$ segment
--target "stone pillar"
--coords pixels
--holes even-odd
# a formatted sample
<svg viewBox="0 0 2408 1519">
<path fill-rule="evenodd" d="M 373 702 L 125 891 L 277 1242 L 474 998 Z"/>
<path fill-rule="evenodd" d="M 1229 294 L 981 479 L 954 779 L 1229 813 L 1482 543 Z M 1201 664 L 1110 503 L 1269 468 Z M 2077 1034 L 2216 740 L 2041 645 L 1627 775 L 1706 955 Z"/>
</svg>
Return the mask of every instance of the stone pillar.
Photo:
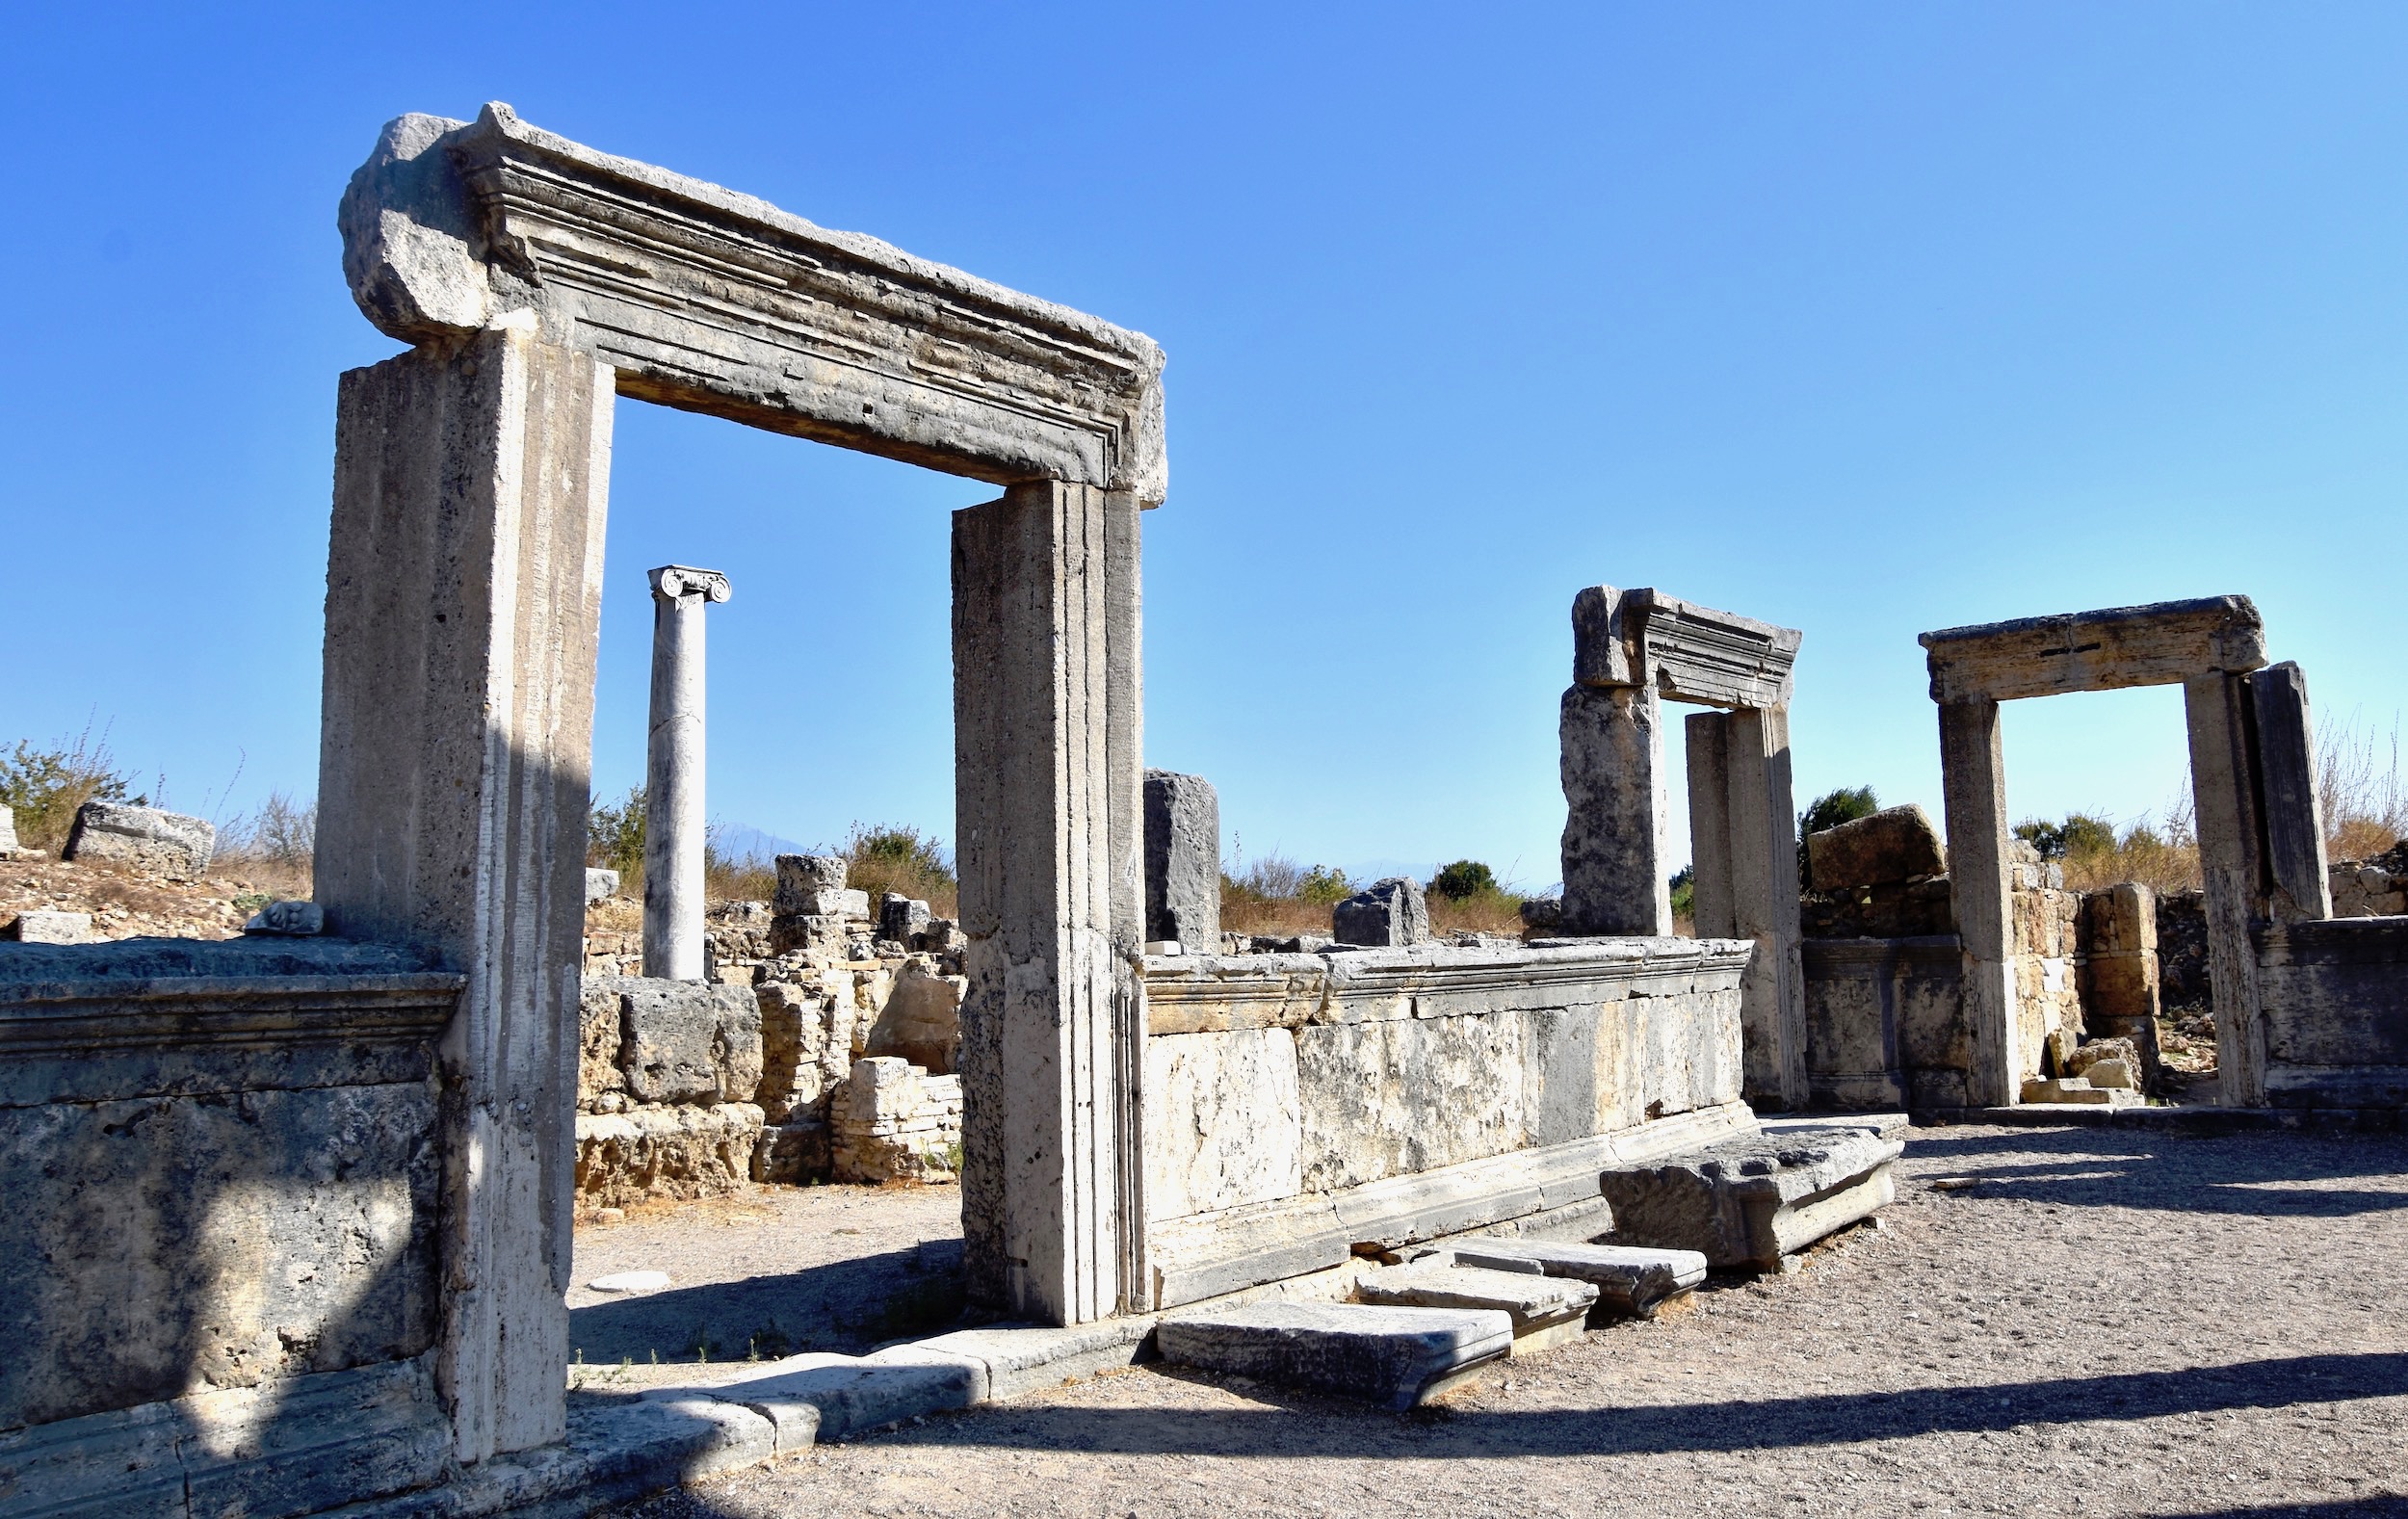
<svg viewBox="0 0 2408 1519">
<path fill-rule="evenodd" d="M 655 617 L 647 749 L 642 941 L 643 976 L 656 979 L 701 982 L 706 976 L 705 938 L 705 608 L 730 599 L 730 584 L 721 572 L 670 564 L 649 572 Z"/>
<path fill-rule="evenodd" d="M 2324 832 L 2316 785 L 2311 717 L 2304 672 L 2295 662 L 2283 662 L 2248 676 L 2257 740 L 2261 799 L 2264 809 L 2268 880 L 2271 890 L 2267 916 L 2279 923 L 2319 920 L 2333 916 Z"/>
<path fill-rule="evenodd" d="M 1219 950 L 1220 879 L 1217 792 L 1204 777 L 1149 770 L 1144 773 L 1144 851 L 1146 940 L 1177 940 L 1189 954 L 1217 954 Z"/>
<path fill-rule="evenodd" d="M 1745 1095 L 1761 1107 L 1800 1108 L 1808 1101 L 1796 844 L 1786 708 L 1691 715 L 1687 720 L 1695 930 L 1702 937 L 1753 938 L 1758 946 L 1741 987 Z"/>
<path fill-rule="evenodd" d="M 515 328 L 480 331 L 453 347 L 427 347 L 345 375 L 340 385 L 327 611 L 315 893 L 334 933 L 418 946 L 469 982 L 441 1048 L 445 1121 L 441 1316 L 436 1371 L 461 1462 L 549 1443 L 563 1437 L 573 1164 L 573 1115 L 591 721 L 614 382 L 608 367 Z"/>
<path fill-rule="evenodd" d="M 2185 692 L 2213 1008 L 2216 1021 L 2221 1102 L 2229 1106 L 2259 1106 L 2264 1103 L 2264 1043 L 2254 930 L 2265 921 L 2266 904 L 2262 884 L 2266 877 L 2258 773 L 2251 731 L 2254 708 L 2249 676 L 2216 673 L 2186 681 Z"/>
<path fill-rule="evenodd" d="M 2143 1085 L 2155 1090 L 2160 1062 L 2156 1021 L 2160 1005 L 2155 896 L 2148 886 L 2128 881 L 2083 895 L 2079 944 L 2081 1000 L 2084 1032 L 2089 1038 L 2132 1038 L 2141 1058 Z"/>
<path fill-rule="evenodd" d="M 1134 497 L 1049 482 L 1012 486 L 1001 500 L 955 513 L 953 551 L 958 861 L 968 990 L 961 1011 L 965 1149 L 961 1181 L 968 1287 L 975 1300 L 1011 1315 L 1062 1324 L 1116 1313 L 1139 1288 L 1134 1076 L 1142 1039 L 1135 969 L 1143 923 L 1137 506 Z"/>
<path fill-rule="evenodd" d="M 1991 700 L 1941 702 L 1939 716 L 1946 828 L 1954 910 L 1963 959 L 1963 1003 L 1973 1041 L 1966 1100 L 1973 1106 L 2007 1106 L 2019 1101 L 2022 1073 L 2032 1064 L 2021 1043 L 2014 973 L 2011 895 L 1999 702 Z"/>
<path fill-rule="evenodd" d="M 1574 685 L 1562 696 L 1560 721 L 1560 775 L 1568 805 L 1561 846 L 1563 932 L 1576 935 L 1668 935 L 1672 930 L 1665 833 L 1667 809 L 1660 700 L 1652 687 Z"/>
</svg>

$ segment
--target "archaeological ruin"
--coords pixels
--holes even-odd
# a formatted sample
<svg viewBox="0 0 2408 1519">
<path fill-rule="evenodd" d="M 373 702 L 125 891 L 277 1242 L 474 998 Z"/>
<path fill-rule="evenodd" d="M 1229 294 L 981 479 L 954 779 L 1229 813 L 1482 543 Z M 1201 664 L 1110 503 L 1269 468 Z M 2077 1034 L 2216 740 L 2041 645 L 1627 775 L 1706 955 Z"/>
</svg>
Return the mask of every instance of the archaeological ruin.
<svg viewBox="0 0 2408 1519">
<path fill-rule="evenodd" d="M 1396 876 L 1335 904 L 1328 937 L 1223 929 L 1220 800 L 1208 779 L 1145 765 L 1140 523 L 1167 495 L 1161 348 L 1141 334 L 534 127 L 498 103 L 469 121 L 409 115 L 389 122 L 340 201 L 344 269 L 362 313 L 408 350 L 338 381 L 313 903 L 263 913 L 244 938 L 97 941 L 32 921 L 0 953 L 1 1125 L 13 1168 L 0 1320 L 26 1349 L 0 1366 L 0 1512 L 432 1515 L 578 1511 L 914 1417 L 1148 1358 L 1411 1408 L 1504 1358 L 1543 1354 L 1609 1316 L 1649 1315 L 1717 1272 L 1771 1272 L 1886 1205 L 1910 1125 L 2072 1108 L 2100 1122 L 2210 1111 L 2395 1127 L 2408 1092 L 2408 882 L 2360 865 L 2329 882 L 2305 681 L 2239 595 L 1926 633 L 1946 786 L 1942 825 L 1908 805 L 1799 840 L 1789 725 L 1802 633 L 1644 589 L 1579 589 L 1560 719 L 1561 895 L 1527 904 L 1523 934 L 1433 933 L 1422 882 Z M 633 586 L 603 563 L 615 406 L 625 396 L 982 481 L 997 497 L 953 514 L 951 543 L 958 916 L 861 886 L 837 854 L 780 854 L 769 901 L 704 902 L 704 626 L 729 577 L 678 564 L 649 571 L 655 614 L 641 930 L 593 928 L 620 883 L 586 863 L 600 597 Z M 817 1182 L 957 1185 L 966 1318 L 933 1337 L 718 1367 L 615 1401 L 569 1397 L 571 1236 L 580 1212 Z M 2221 1085 L 2210 1101 L 2165 1108 L 2157 1040 L 2172 915 L 2133 884 L 2081 895 L 2012 836 L 2003 798 L 2002 701 L 2176 682 L 2184 687 L 2206 890 L 2197 913 Z M 210 847 L 181 820 L 98 807 L 80 847 L 196 874 Z M 1695 915 L 1680 931 L 1662 703 L 1704 706 L 1684 727 Z"/>
</svg>

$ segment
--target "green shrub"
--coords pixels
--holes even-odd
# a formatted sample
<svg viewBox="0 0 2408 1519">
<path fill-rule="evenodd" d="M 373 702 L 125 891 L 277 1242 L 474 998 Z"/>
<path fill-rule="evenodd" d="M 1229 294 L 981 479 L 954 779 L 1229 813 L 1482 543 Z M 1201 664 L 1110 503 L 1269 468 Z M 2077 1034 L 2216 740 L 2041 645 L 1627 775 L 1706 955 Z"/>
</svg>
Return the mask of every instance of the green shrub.
<svg viewBox="0 0 2408 1519">
<path fill-rule="evenodd" d="M 1315 864 L 1300 877 L 1293 894 L 1296 899 L 1318 905 L 1328 905 L 1341 901 L 1353 894 L 1356 888 L 1341 869 Z"/>
<path fill-rule="evenodd" d="M 647 809 L 644 789 L 633 787 L 619 804 L 594 807 L 589 815 L 587 864 L 617 871 L 622 878 L 622 889 L 633 891 L 640 883 L 642 868 Z"/>
<path fill-rule="evenodd" d="M 28 740 L 18 740 L 12 754 L 0 755 L 0 801 L 12 809 L 20 843 L 28 848 L 56 851 L 65 845 L 79 807 L 90 801 L 129 801 L 137 805 L 147 804 L 147 798 L 131 795 L 132 773 L 119 771 L 107 747 L 105 730 L 96 741 L 88 726 L 82 735 L 55 749 L 36 749 Z"/>
<path fill-rule="evenodd" d="M 929 901 L 940 916 L 950 916 L 957 886 L 951 856 L 937 838 L 907 825 L 880 825 L 872 826 L 854 823 L 842 851 L 848 861 L 848 885 L 867 892 L 874 905 L 883 892 L 898 892 L 911 899 Z"/>
<path fill-rule="evenodd" d="M 1873 788 L 1868 787 L 1838 788 L 1817 799 L 1799 818 L 1799 834 L 1801 841 L 1808 836 L 1871 815 L 1880 807 Z"/>
<path fill-rule="evenodd" d="M 1434 875 L 1429 889 L 1431 894 L 1454 901 L 1462 901 L 1483 893 L 1498 891 L 1498 883 L 1490 867 L 1481 862 L 1464 859 L 1442 866 Z"/>
<path fill-rule="evenodd" d="M 1671 909 L 1676 919 L 1694 919 L 1694 866 L 1686 866 L 1669 880 Z"/>
</svg>

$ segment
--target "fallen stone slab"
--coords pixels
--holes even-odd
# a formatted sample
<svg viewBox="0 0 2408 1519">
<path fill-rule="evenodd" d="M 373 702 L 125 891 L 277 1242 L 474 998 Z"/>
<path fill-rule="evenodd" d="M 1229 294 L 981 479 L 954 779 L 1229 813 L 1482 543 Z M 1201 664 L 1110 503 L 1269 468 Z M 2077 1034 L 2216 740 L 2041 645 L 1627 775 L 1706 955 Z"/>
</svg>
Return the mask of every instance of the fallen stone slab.
<svg viewBox="0 0 2408 1519">
<path fill-rule="evenodd" d="M 761 1375 L 706 1389 L 660 1390 L 644 1396 L 661 1397 L 671 1391 L 697 1392 L 741 1404 L 770 1420 L 779 1430 L 780 1447 L 808 1421 L 819 1440 L 840 1440 L 918 1416 L 968 1407 L 987 1399 L 985 1365 L 974 1358 L 905 1346 L 862 1358 L 814 1351 L 770 1364 Z"/>
<path fill-rule="evenodd" d="M 10 936 L 19 942 L 50 944 L 81 944 L 92 938 L 92 919 L 90 914 L 65 911 L 36 910 L 18 913 L 11 927 Z"/>
<path fill-rule="evenodd" d="M 1885 1138 L 1903 1138 L 1911 1126 L 1910 1114 L 1898 1112 L 1856 1113 L 1818 1114 L 1760 1118 L 1758 1127 L 1765 1133 L 1792 1135 L 1809 1131 L 1827 1130 L 1854 1130 L 1871 1133 Z"/>
<path fill-rule="evenodd" d="M 1890 1165 L 1903 1152 L 1903 1141 L 1859 1131 L 1828 1129 L 1744 1136 L 1638 1165 L 1607 1170 L 1600 1186 L 1617 1223 L 1610 1243 L 1695 1250 L 1705 1255 L 1710 1267 L 1776 1270 L 1785 1256 L 1877 1210 L 1895 1197 Z"/>
<path fill-rule="evenodd" d="M 119 864 L 179 879 L 196 878 L 205 871 L 215 851 L 215 827 L 204 819 L 170 813 L 157 808 L 104 802 L 89 802 L 80 807 L 62 855 L 63 860 Z"/>
<path fill-rule="evenodd" d="M 2028 1104 L 2052 1104 L 2110 1106 L 2116 1103 L 2119 1093 L 2107 1087 L 2094 1087 L 2086 1077 L 2030 1078 L 2024 1081 L 2020 1092 L 2021 1102 Z"/>
<path fill-rule="evenodd" d="M 1292 1302 L 1262 1302 L 1215 1314 L 1166 1318 L 1157 1324 L 1156 1345 L 1165 1362 L 1283 1385 L 1333 1393 L 1399 1410 L 1428 1401 L 1455 1384 L 1478 1367 L 1509 1354 L 1513 1340 L 1512 1319 L 1505 1310 L 1423 1308 Z"/>
<path fill-rule="evenodd" d="M 988 1400 L 1007 1399 L 1116 1367 L 1130 1366 L 1144 1356 L 1156 1320 L 1146 1316 L 1130 1316 L 1072 1326 L 997 1325 L 948 1333 L 915 1343 L 914 1349 L 971 1358 L 984 1365 Z"/>
<path fill-rule="evenodd" d="M 641 1295 L 663 1291 L 672 1284 L 667 1272 L 655 1270 L 644 1270 L 619 1272 L 595 1278 L 587 1283 L 588 1289 L 599 1293 L 624 1295 Z"/>
<path fill-rule="evenodd" d="M 1579 1338 L 1601 1293 L 1589 1282 L 1512 1269 L 1489 1269 L 1457 1253 L 1452 1262 L 1441 1259 L 1368 1273 L 1356 1283 L 1356 1297 L 1363 1303 L 1403 1307 L 1505 1310 L 1514 1325 L 1511 1356 L 1526 1356 Z"/>
<path fill-rule="evenodd" d="M 1887 884 L 1947 874 L 1945 849 L 1939 831 L 1920 806 L 1910 803 L 1878 811 L 1808 836 L 1809 873 L 1814 889 L 1820 893 Z"/>
<path fill-rule="evenodd" d="M 1458 1244 L 1452 1250 L 1457 1265 L 1498 1270 L 1529 1270 L 1584 1282 L 1596 1289 L 1598 1307 L 1651 1319 L 1665 1301 L 1701 1284 L 1709 1269 L 1706 1255 L 1695 1250 L 1527 1240 L 1480 1240 Z"/>
</svg>

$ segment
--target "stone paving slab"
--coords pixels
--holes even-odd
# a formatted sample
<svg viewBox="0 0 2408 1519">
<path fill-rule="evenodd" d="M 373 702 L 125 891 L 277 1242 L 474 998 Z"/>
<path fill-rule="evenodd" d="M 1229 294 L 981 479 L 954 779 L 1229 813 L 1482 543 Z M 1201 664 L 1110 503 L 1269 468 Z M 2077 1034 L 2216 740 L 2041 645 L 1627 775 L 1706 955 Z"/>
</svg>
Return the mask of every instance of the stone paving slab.
<svg viewBox="0 0 2408 1519">
<path fill-rule="evenodd" d="M 1588 1283 L 1597 1289 L 1599 1304 L 1641 1317 L 1652 1317 L 1664 1301 L 1702 1283 L 1708 1272 L 1706 1255 L 1694 1250 L 1536 1241 L 1468 1242 L 1453 1251 L 1458 1265 L 1502 1270 L 1526 1270 Z"/>
<path fill-rule="evenodd" d="M 1508 1354 L 1513 1341 L 1512 1319 L 1504 1310 L 1416 1308 L 1348 1304 L 1262 1303 L 1209 1316 L 1165 1318 L 1157 1326 L 1157 1345 L 1165 1362 L 1283 1385 L 1336 1393 L 1397 1410 L 1438 1397 L 1464 1373 Z"/>
</svg>

